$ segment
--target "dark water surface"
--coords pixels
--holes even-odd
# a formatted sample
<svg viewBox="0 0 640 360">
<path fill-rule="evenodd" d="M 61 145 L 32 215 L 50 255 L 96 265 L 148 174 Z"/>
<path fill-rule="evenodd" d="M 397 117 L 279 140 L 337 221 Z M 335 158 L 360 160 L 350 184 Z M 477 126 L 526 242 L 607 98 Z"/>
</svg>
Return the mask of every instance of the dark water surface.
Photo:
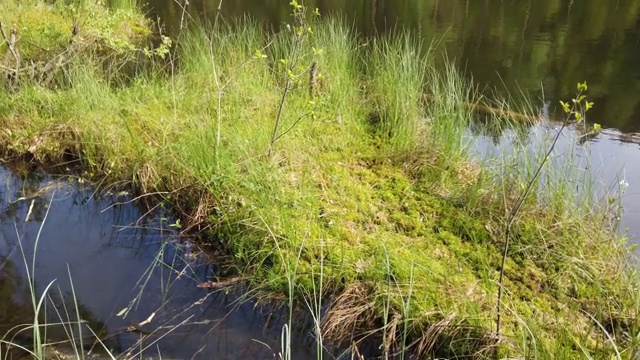
<svg viewBox="0 0 640 360">
<path fill-rule="evenodd" d="M 144 340 L 142 348 L 150 345 L 144 355 L 172 359 L 242 359 L 273 358 L 280 348 L 280 324 L 274 321 L 270 331 L 265 326 L 266 313 L 254 309 L 253 303 L 238 304 L 238 294 L 227 294 L 197 287 L 198 283 L 212 279 L 216 274 L 216 267 L 188 243 L 178 241 L 171 220 L 164 218 L 161 211 L 145 217 L 125 193 L 98 200 L 90 189 L 63 179 L 34 175 L 23 179 L 0 166 L 0 338 L 7 340 L 7 331 L 17 325 L 34 324 L 26 268 L 31 273 L 33 253 L 38 232 L 46 216 L 37 247 L 35 266 L 35 281 L 38 298 L 52 280 L 49 304 L 54 304 L 61 310 L 58 315 L 52 306 L 47 307 L 47 321 L 52 324 L 75 319 L 74 290 L 81 316 L 108 347 L 117 353 L 126 351 L 140 339 L 140 335 L 124 331 L 128 326 L 140 323 L 155 313 L 151 323 L 140 327 L 144 332 L 154 332 Z M 46 329 L 49 341 L 69 339 L 59 326 Z M 296 358 L 311 358 L 303 347 L 294 347 Z M 28 341 L 31 331 L 27 330 L 15 337 L 19 341 Z M 123 309 L 129 309 L 128 314 L 122 314 Z M 94 337 L 84 342 L 91 344 Z M 138 345 L 133 354 L 141 349 Z M 68 310 L 62 310 L 63 303 Z"/>
</svg>

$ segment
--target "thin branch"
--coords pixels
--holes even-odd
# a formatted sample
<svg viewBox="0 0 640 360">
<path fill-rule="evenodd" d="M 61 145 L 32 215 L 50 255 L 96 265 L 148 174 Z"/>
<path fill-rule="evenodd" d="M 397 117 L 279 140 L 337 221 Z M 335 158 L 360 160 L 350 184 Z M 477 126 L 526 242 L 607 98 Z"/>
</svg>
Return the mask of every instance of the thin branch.
<svg viewBox="0 0 640 360">
<path fill-rule="evenodd" d="M 4 27 L 1 21 L 0 22 L 0 34 L 2 35 L 3 39 L 3 41 L 7 43 L 9 42 L 5 32 L 4 29 Z"/>
<path fill-rule="evenodd" d="M 125 205 L 136 201 L 146 197 L 160 195 L 167 195 L 172 193 L 170 192 L 155 192 L 153 193 L 149 193 L 141 195 L 127 201 L 121 202 L 116 202 L 112 204 L 104 209 L 100 211 L 102 213 L 116 206 L 121 205 Z"/>
<path fill-rule="evenodd" d="M 312 113 L 311 111 L 300 116 L 289 128 L 279 135 L 274 139 L 274 142 L 278 140 L 292 130 L 297 124 L 299 122 L 306 117 Z"/>
<path fill-rule="evenodd" d="M 520 194 L 516 201 L 514 206 L 509 214 L 505 230 L 505 241 L 503 251 L 498 284 L 497 307 L 496 332 L 496 336 L 499 337 L 501 328 L 501 314 L 504 273 L 510 242 L 511 232 L 512 226 L 526 199 L 532 190 L 534 185 L 541 173 L 544 166 L 547 162 L 556 146 L 560 136 L 571 120 L 571 115 L 576 113 L 579 109 L 580 105 L 579 101 L 575 101 L 571 112 L 570 111 L 559 129 L 556 133 L 550 146 L 526 187 L 524 192 Z M 576 99 L 580 99 L 583 92 L 579 90 Z"/>
<path fill-rule="evenodd" d="M 0 24 L 0 32 L 2 35 L 5 42 L 7 43 L 9 52 L 11 53 L 15 60 L 15 67 L 12 71 L 14 75 L 13 82 L 17 83 L 19 75 L 20 67 L 20 58 L 17 50 L 15 46 L 17 41 L 18 31 L 17 24 L 14 24 L 12 28 L 8 38 L 1 21 Z"/>
<path fill-rule="evenodd" d="M 63 67 L 71 61 L 71 56 L 68 55 L 72 53 L 75 44 L 74 40 L 79 33 L 80 29 L 77 21 L 74 21 L 72 28 L 71 35 L 68 42 L 67 47 L 63 52 L 57 55 L 50 60 L 45 66 L 41 72 L 40 78 L 42 83 L 46 85 L 50 83 L 53 79 L 57 70 Z"/>
<path fill-rule="evenodd" d="M 218 21 L 219 17 L 220 17 L 223 0 L 220 0 L 218 5 L 216 15 L 214 21 L 214 29 L 217 25 Z"/>
<path fill-rule="evenodd" d="M 296 35 L 294 48 L 292 52 L 291 62 L 285 74 L 287 78 L 285 84 L 279 104 L 276 119 L 273 130 L 270 144 L 268 152 L 268 155 L 271 156 L 274 144 L 278 137 L 278 132 L 282 119 L 285 104 L 288 94 L 291 90 L 292 80 L 288 72 L 293 72 L 297 63 L 298 58 L 301 45 L 304 40 L 304 35 L 301 33 Z"/>
<path fill-rule="evenodd" d="M 287 75 L 287 79 L 285 85 L 279 104 L 278 111 L 275 124 L 273 130 L 269 149 L 268 153 L 270 157 L 271 156 L 273 145 L 277 139 L 277 135 L 279 128 L 287 96 L 290 90 L 291 82 L 289 75 Z"/>
<path fill-rule="evenodd" d="M 177 0 L 173 0 L 181 9 L 182 10 L 180 26 L 180 31 L 184 30 L 184 26 L 185 14 L 189 19 L 193 20 L 193 18 L 186 9 L 190 4 L 189 0 L 184 0 L 184 4 L 183 4 Z"/>
</svg>

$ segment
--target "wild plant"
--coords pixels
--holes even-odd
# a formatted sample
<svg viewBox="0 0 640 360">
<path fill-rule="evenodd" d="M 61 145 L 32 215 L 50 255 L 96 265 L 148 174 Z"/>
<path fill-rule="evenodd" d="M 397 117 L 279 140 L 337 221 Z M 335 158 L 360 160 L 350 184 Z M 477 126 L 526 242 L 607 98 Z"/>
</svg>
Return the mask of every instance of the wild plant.
<svg viewBox="0 0 640 360">
<path fill-rule="evenodd" d="M 588 89 L 587 82 L 577 84 L 577 95 L 569 102 L 559 101 L 566 116 L 560 127 L 557 131 L 551 142 L 547 151 L 542 158 L 535 170 L 511 208 L 504 209 L 508 211 L 504 231 L 504 242 L 498 283 L 497 302 L 496 331 L 496 337 L 499 338 L 502 324 L 502 299 L 504 288 L 503 284 L 504 280 L 505 267 L 509 249 L 512 233 L 512 227 L 529 195 L 534 188 L 543 170 L 556 146 L 563 131 L 566 128 L 574 121 L 580 124 L 584 124 L 587 112 L 593 107 L 594 103 L 587 101 L 586 93 Z M 593 131 L 597 132 L 602 128 L 598 123 L 593 125 Z M 505 198 L 505 204 L 509 203 Z"/>
<path fill-rule="evenodd" d="M 302 83 L 305 74 L 309 73 L 309 94 L 311 99 L 317 90 L 318 79 L 321 75 L 318 70 L 318 63 L 314 59 L 309 63 L 304 62 L 311 50 L 312 56 L 318 55 L 322 50 L 313 47 L 309 49 L 309 37 L 313 35 L 312 23 L 308 16 L 308 9 L 296 0 L 292 0 L 290 4 L 292 9 L 293 26 L 288 23 L 284 34 L 289 37 L 282 46 L 285 50 L 283 56 L 278 59 L 276 63 L 284 79 L 284 85 L 278 105 L 278 109 L 273 128 L 268 152 L 271 156 L 275 142 L 292 130 L 300 121 L 312 114 L 312 110 L 302 115 L 292 123 L 288 129 L 281 131 L 286 102 L 288 96 L 294 88 Z M 263 58 L 267 57 L 263 52 L 257 50 L 256 57 Z M 313 16 L 321 16 L 317 7 L 313 12 Z M 312 98 L 308 104 L 311 110 L 314 103 Z"/>
</svg>

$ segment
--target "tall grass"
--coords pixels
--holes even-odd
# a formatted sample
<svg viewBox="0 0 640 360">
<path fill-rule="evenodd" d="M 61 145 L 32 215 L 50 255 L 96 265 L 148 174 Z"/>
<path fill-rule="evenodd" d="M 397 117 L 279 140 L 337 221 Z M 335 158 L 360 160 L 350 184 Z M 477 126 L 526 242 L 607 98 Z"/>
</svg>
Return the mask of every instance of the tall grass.
<svg viewBox="0 0 640 360">
<path fill-rule="evenodd" d="M 405 152 L 414 148 L 418 140 L 415 138 L 425 134 L 421 131 L 425 126 L 424 109 L 422 105 L 423 88 L 430 59 L 424 57 L 422 48 L 417 40 L 407 33 L 399 37 L 388 39 L 375 39 L 372 44 L 371 61 L 367 62 L 368 68 L 368 73 L 371 78 L 369 85 L 375 112 L 371 115 L 373 124 L 378 135 L 389 140 L 383 142 L 391 145 L 390 151 Z"/>
<path fill-rule="evenodd" d="M 232 256 L 239 272 L 256 288 L 285 295 L 291 315 L 283 331 L 284 349 L 294 341 L 292 310 L 301 298 L 312 311 L 317 347 L 348 347 L 364 339 L 381 339 L 389 357 L 395 348 L 425 356 L 483 356 L 495 349 L 506 357 L 527 354 L 534 338 L 536 354 L 596 352 L 613 352 L 614 348 L 601 340 L 602 329 L 591 321 L 590 314 L 600 322 L 624 330 L 637 322 L 631 291 L 637 281 L 624 266 L 628 255 L 621 241 L 594 217 L 559 204 L 570 191 L 566 181 L 545 181 L 549 196 L 534 193 L 525 204 L 505 266 L 506 306 L 504 337 L 513 341 L 498 341 L 488 336 L 494 320 L 497 273 L 503 241 L 500 230 L 505 224 L 507 205 L 532 167 L 499 157 L 490 166 L 470 157 L 464 133 L 477 97 L 474 88 L 451 66 L 437 67 L 438 54 L 407 34 L 363 42 L 339 19 L 311 21 L 312 32 L 300 45 L 296 80 L 287 87 L 281 64 L 293 56 L 290 30 L 265 33 L 248 19 L 231 24 L 195 25 L 182 35 L 165 59 L 153 53 L 141 72 L 112 74 L 88 53 L 69 64 L 64 74 L 68 86 L 54 89 L 25 81 L 18 92 L 0 95 L 0 114 L 9 131 L 0 132 L 0 142 L 7 153 L 31 153 L 39 161 L 60 161 L 64 152 L 72 152 L 94 177 L 110 182 L 128 182 L 140 192 L 167 191 L 190 231 L 201 229 L 208 240 L 219 242 Z M 305 74 L 314 61 L 319 75 L 317 92 L 310 92 Z M 280 119 L 275 146 L 272 137 L 275 119 Z M 279 117 L 283 88 L 287 92 L 285 108 Z M 619 349 L 627 343 L 619 336 Z"/>
</svg>

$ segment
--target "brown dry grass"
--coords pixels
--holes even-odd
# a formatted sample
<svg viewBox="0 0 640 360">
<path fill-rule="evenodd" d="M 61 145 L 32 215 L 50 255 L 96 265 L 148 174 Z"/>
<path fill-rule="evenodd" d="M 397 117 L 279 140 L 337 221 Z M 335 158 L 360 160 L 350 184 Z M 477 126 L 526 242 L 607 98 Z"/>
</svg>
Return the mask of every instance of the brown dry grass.
<svg viewBox="0 0 640 360">
<path fill-rule="evenodd" d="M 359 333 L 364 329 L 372 329 L 376 315 L 375 305 L 371 300 L 370 292 L 364 284 L 360 283 L 353 283 L 342 292 L 332 303 L 322 325 L 322 335 L 325 340 L 339 346 L 344 346 L 345 341 L 351 339 L 358 338 Z"/>
</svg>

